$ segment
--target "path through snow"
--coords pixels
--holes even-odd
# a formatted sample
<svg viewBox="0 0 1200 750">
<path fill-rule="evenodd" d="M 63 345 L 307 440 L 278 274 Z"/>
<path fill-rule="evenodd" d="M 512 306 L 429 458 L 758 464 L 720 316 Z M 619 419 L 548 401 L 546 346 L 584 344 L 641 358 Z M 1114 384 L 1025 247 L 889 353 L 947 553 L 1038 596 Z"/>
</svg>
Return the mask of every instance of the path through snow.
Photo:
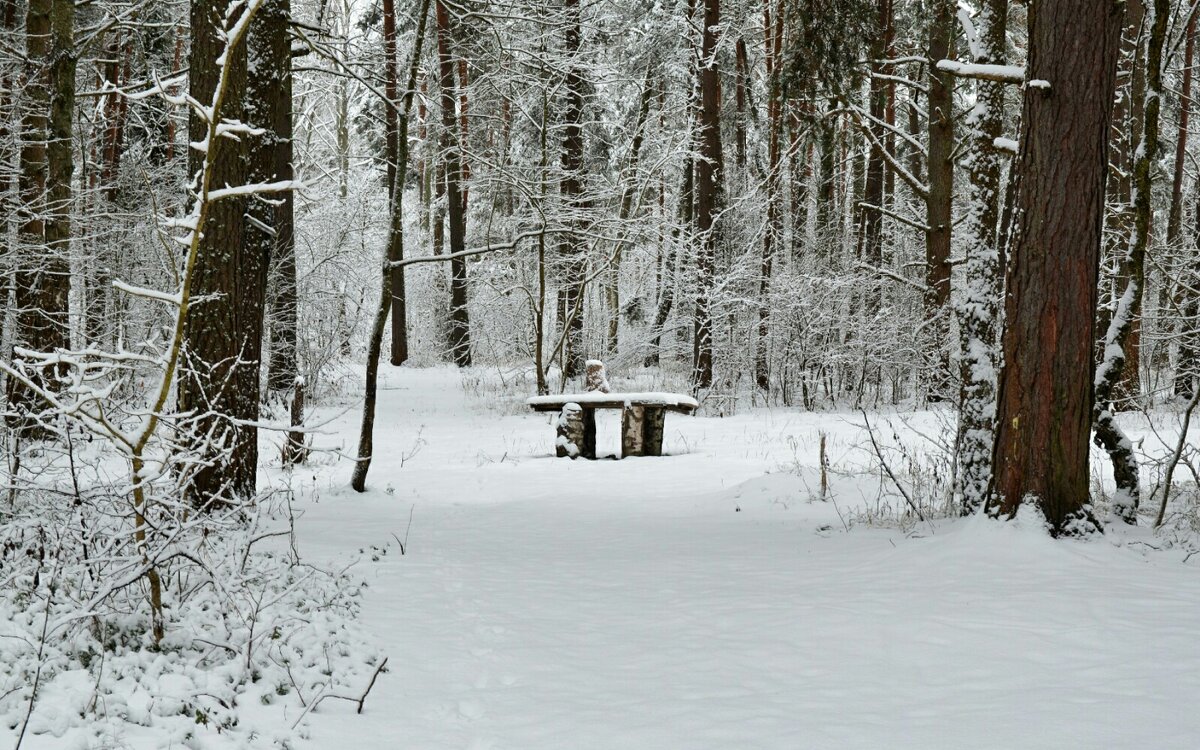
<svg viewBox="0 0 1200 750">
<path fill-rule="evenodd" d="M 1033 529 L 974 520 L 920 527 L 915 535 L 858 526 L 846 534 L 833 504 L 812 501 L 808 484 L 780 467 L 799 458 L 814 466 L 817 429 L 829 431 L 836 456 L 849 461 L 855 429 L 849 417 L 778 412 L 723 419 L 668 417 L 668 457 L 588 462 L 551 458 L 553 433 L 545 415 L 499 417 L 472 409 L 449 369 L 393 373 L 381 400 L 379 445 L 407 453 L 420 435 L 422 448 L 404 463 L 380 456 L 365 497 L 342 488 L 346 464 L 316 475 L 320 501 L 310 504 L 300 525 L 302 544 L 317 559 L 344 559 L 348 552 L 391 544 L 391 552 L 363 569 L 370 584 L 362 624 L 381 641 L 392 665 L 369 696 L 364 716 L 333 704 L 312 722 L 313 747 L 553 749 L 768 748 L 1194 748 L 1200 732 L 1200 606 L 1200 574 L 1175 555 L 1143 555 L 1113 541 L 1055 542 Z M 842 481 L 842 504 L 864 501 L 874 490 L 848 485 Z M 601 424 L 601 449 L 616 447 L 616 421 Z M 412 510 L 408 555 L 400 556 L 391 534 L 403 537 Z M 354 414 L 338 422 L 340 434 L 353 435 Z"/>
</svg>

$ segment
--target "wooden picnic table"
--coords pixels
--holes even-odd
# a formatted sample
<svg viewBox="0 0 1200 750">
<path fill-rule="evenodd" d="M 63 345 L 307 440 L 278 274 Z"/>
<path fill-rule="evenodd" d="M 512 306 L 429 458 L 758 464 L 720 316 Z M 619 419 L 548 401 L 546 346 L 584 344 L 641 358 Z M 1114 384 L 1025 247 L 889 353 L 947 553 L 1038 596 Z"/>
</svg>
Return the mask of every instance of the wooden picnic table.
<svg viewBox="0 0 1200 750">
<path fill-rule="evenodd" d="M 666 412 L 691 414 L 699 404 L 689 396 L 664 392 L 613 393 L 593 392 L 530 397 L 526 402 L 535 412 L 560 412 L 556 445 L 558 456 L 596 458 L 596 436 L 595 413 L 596 409 L 618 409 L 622 411 L 622 456 L 661 456 Z"/>
</svg>

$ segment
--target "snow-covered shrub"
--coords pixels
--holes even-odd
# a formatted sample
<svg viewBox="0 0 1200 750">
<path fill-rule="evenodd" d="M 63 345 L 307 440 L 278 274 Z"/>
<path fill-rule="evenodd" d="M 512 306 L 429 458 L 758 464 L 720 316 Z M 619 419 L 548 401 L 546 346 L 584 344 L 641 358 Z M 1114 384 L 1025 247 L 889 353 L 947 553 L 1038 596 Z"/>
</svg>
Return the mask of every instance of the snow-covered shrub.
<svg viewBox="0 0 1200 750">
<path fill-rule="evenodd" d="M 148 599 L 145 563 L 125 510 L 127 499 L 85 472 L 65 470 L 56 456 L 45 456 L 37 487 L 19 491 L 0 524 L 0 732 L 65 738 L 100 732 L 116 737 L 146 732 L 161 745 L 184 745 L 207 733 L 240 733 L 250 747 L 286 746 L 293 722 L 329 697 L 359 699 L 384 659 L 352 626 L 364 585 L 343 571 L 330 573 L 303 563 L 295 546 L 287 493 L 173 524 L 161 513 L 151 525 L 171 529 L 170 538 L 159 539 L 148 549 L 162 582 L 162 638 L 155 638 L 156 617 Z"/>
</svg>

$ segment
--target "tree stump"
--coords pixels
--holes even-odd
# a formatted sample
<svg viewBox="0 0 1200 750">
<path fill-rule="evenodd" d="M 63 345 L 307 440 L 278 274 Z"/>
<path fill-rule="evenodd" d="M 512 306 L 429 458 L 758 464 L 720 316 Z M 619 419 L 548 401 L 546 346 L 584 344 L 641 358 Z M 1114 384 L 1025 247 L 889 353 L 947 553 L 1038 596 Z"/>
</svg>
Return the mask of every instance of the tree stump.
<svg viewBox="0 0 1200 750">
<path fill-rule="evenodd" d="M 302 376 L 297 376 L 294 382 L 292 400 L 290 408 L 290 426 L 297 429 L 291 430 L 287 433 L 282 452 L 282 459 L 284 466 L 290 467 L 298 463 L 304 463 L 308 451 L 303 430 L 305 402 L 305 382 Z"/>
<path fill-rule="evenodd" d="M 607 393 L 611 393 L 611 388 L 608 382 L 604 363 L 599 360 L 587 360 L 586 365 L 586 375 L 585 380 L 586 390 Z"/>
<path fill-rule="evenodd" d="M 556 457 L 568 457 L 574 459 L 582 454 L 585 442 L 584 411 L 580 405 L 575 403 L 566 403 L 560 413 L 556 427 Z"/>
<path fill-rule="evenodd" d="M 666 410 L 662 408 L 645 407 L 644 428 L 643 434 L 644 444 L 644 456 L 661 456 L 665 427 L 665 420 Z"/>
<path fill-rule="evenodd" d="M 645 427 L 646 407 L 629 405 L 622 410 L 622 457 L 645 455 Z"/>
</svg>

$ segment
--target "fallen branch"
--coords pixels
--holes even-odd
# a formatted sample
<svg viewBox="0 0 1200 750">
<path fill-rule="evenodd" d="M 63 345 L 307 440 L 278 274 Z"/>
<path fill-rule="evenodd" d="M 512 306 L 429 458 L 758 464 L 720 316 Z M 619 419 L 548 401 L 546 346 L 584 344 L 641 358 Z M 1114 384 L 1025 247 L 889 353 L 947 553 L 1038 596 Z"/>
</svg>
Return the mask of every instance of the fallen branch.
<svg viewBox="0 0 1200 750">
<path fill-rule="evenodd" d="M 876 455 L 883 469 L 901 494 L 909 506 L 916 514 L 922 522 L 929 523 L 931 531 L 935 528 L 927 519 L 921 509 L 917 506 L 898 480 L 883 456 L 880 447 L 876 441 L 865 410 L 859 409 L 864 418 L 864 424 Z"/>
</svg>

